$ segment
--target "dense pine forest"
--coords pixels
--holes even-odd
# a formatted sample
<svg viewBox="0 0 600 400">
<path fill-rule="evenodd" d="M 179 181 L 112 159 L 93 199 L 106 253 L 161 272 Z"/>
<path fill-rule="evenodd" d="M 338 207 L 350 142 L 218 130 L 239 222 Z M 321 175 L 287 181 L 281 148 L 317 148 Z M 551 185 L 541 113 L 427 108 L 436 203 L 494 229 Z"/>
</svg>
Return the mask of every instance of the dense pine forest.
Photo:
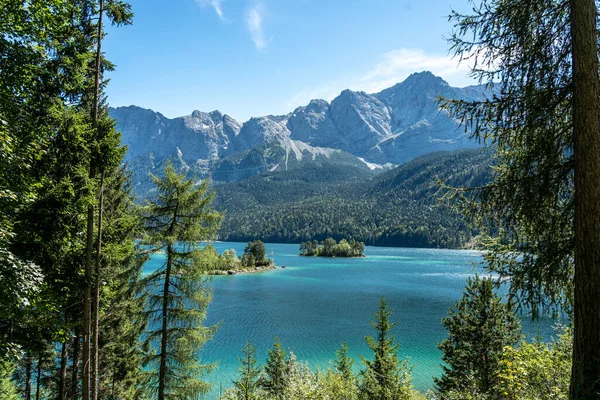
<svg viewBox="0 0 600 400">
<path fill-rule="evenodd" d="M 256 359 L 251 341 L 240 352 L 240 374 L 223 396 L 233 399 L 527 399 L 600 399 L 600 118 L 597 3 L 590 0 L 562 2 L 484 0 L 466 15 L 452 12 L 450 46 L 457 57 L 475 61 L 471 74 L 493 89 L 491 98 L 469 102 L 440 99 L 440 107 L 462 123 L 487 149 L 426 156 L 376 176 L 351 170 L 335 171 L 319 166 L 260 176 L 210 189 L 210 182 L 184 176 L 167 164 L 161 177 L 154 177 L 154 195 L 143 207 L 135 202 L 119 133 L 109 115 L 105 73 L 115 68 L 102 48 L 106 27 L 133 24 L 133 10 L 124 0 L 0 0 L 0 399 L 199 399 L 211 390 L 205 374 L 215 373 L 215 365 L 202 362 L 202 348 L 219 327 L 203 325 L 212 294 L 206 272 L 219 268 L 213 247 L 198 244 L 216 239 L 294 241 L 350 238 L 369 244 L 461 248 L 476 234 L 485 251 L 485 268 L 492 276 L 469 278 L 464 293 L 441 322 L 448 336 L 439 343 L 443 371 L 426 395 L 412 388 L 410 360 L 400 359 L 393 329 L 396 322 L 383 297 L 371 323 L 374 333 L 365 340 L 371 352 L 360 358 L 360 368 L 353 370 L 347 347 L 342 343 L 330 370 L 314 372 L 276 340 L 263 367 Z M 523 338 L 517 310 L 529 310 L 532 317 L 561 314 L 571 319 L 569 327 L 557 327 L 557 337 L 549 343 Z M 162 262 L 156 270 L 143 275 L 144 262 L 160 253 Z M 508 296 L 500 297 L 496 288 L 504 282 Z M 260 247 L 258 263 L 267 262 Z M 257 262 L 250 243 L 247 254 Z"/>
<path fill-rule="evenodd" d="M 434 153 L 374 176 L 358 168 L 313 165 L 309 167 L 254 177 L 240 182 L 216 185 L 215 206 L 226 213 L 219 235 L 222 240 L 245 241 L 257 237 L 267 242 L 280 242 L 297 243 L 309 240 L 321 241 L 329 237 L 336 239 L 351 238 L 369 245 L 420 247 L 458 248 L 467 246 L 478 233 L 452 206 L 443 202 L 440 192 L 444 185 L 455 187 L 480 187 L 489 181 L 493 160 L 492 150 L 478 149 L 449 153 Z"/>
</svg>

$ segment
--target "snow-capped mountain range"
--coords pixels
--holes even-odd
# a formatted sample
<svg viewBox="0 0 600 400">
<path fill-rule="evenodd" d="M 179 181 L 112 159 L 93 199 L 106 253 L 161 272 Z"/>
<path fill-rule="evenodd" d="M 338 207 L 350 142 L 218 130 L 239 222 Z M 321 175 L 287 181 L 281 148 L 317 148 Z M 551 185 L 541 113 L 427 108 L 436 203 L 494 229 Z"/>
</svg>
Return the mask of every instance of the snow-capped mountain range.
<svg viewBox="0 0 600 400">
<path fill-rule="evenodd" d="M 470 100 L 483 98 L 486 92 L 482 86 L 459 88 L 452 87 L 441 78 L 429 72 L 414 73 L 404 81 L 375 94 L 345 90 L 330 103 L 324 100 L 314 100 L 286 115 L 255 117 L 242 123 L 219 111 L 208 112 L 194 111 L 191 115 L 170 119 L 157 112 L 135 106 L 113 108 L 110 112 L 122 134 L 122 142 L 129 147 L 126 159 L 133 171 L 135 184 L 146 186 L 149 172 L 159 173 L 165 160 L 170 160 L 180 169 L 193 172 L 202 177 L 210 174 L 215 181 L 239 180 L 259 173 L 294 168 L 310 162 L 329 163 L 345 163 L 370 169 L 377 169 L 390 164 L 402 164 L 418 156 L 435 151 L 452 150 L 479 146 L 445 111 L 440 110 L 438 99 L 443 98 Z"/>
</svg>

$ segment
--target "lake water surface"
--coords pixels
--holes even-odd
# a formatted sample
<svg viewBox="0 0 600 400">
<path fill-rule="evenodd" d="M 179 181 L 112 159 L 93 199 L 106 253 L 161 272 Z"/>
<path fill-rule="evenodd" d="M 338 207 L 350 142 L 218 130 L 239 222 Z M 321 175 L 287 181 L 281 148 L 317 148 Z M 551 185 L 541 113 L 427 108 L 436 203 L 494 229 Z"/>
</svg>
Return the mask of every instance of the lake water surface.
<svg viewBox="0 0 600 400">
<path fill-rule="evenodd" d="M 298 256 L 298 244 L 267 244 L 268 255 L 285 268 L 256 274 L 214 277 L 211 284 L 214 292 L 207 319 L 207 324 L 220 323 L 217 333 L 200 354 L 204 362 L 218 362 L 218 367 L 207 379 L 213 383 L 214 392 L 206 398 L 213 398 L 221 385 L 225 388 L 230 387 L 237 374 L 238 358 L 246 341 L 250 340 L 257 350 L 257 358 L 262 364 L 266 359 L 268 350 L 277 335 L 284 347 L 293 350 L 299 360 L 307 361 L 312 368 L 326 368 L 342 342 L 347 342 L 351 354 L 356 359 L 355 368 L 360 369 L 359 355 L 372 357 L 363 337 L 374 334 L 369 322 L 377 310 L 381 295 L 385 296 L 392 311 L 392 320 L 398 322 L 393 332 L 400 345 L 399 356 L 409 358 L 414 367 L 412 373 L 414 386 L 422 392 L 432 387 L 432 377 L 440 374 L 440 352 L 435 345 L 447 335 L 440 322 L 461 294 L 468 276 L 474 273 L 473 267 L 481 261 L 481 253 L 476 251 L 398 248 L 366 247 L 366 258 L 319 258 Z M 540 334 L 547 337 L 552 334 L 552 322 L 542 321 L 532 325 L 526 318 L 523 323 L 525 332 L 531 335 Z M 246 244 L 219 242 L 213 244 L 220 253 L 233 247 L 240 256 Z M 145 271 L 150 272 L 162 263 L 160 255 L 146 263 Z"/>
</svg>

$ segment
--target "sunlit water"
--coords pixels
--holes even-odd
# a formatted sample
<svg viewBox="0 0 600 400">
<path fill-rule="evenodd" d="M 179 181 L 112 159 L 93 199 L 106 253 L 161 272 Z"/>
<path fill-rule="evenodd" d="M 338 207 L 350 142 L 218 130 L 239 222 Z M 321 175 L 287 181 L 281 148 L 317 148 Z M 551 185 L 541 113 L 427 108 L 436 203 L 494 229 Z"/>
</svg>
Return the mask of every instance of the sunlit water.
<svg viewBox="0 0 600 400">
<path fill-rule="evenodd" d="M 474 273 L 473 267 L 481 261 L 481 253 L 476 251 L 366 247 L 366 258 L 319 258 L 298 256 L 298 244 L 267 244 L 268 255 L 273 254 L 276 264 L 287 268 L 253 274 L 215 277 L 211 283 L 214 293 L 206 324 L 220 323 L 216 334 L 200 354 L 204 362 L 218 362 L 218 368 L 206 378 L 213 383 L 214 392 L 206 398 L 216 398 L 220 386 L 230 387 L 237 374 L 238 358 L 246 341 L 250 340 L 256 348 L 259 361 L 264 363 L 268 350 L 277 335 L 285 347 L 293 350 L 299 360 L 307 361 L 312 368 L 326 368 L 342 342 L 347 342 L 351 354 L 356 359 L 355 368 L 360 368 L 359 354 L 371 357 L 364 338 L 374 333 L 369 323 L 382 295 L 386 297 L 389 306 L 393 311 L 392 320 L 397 322 L 394 333 L 400 344 L 399 356 L 411 358 L 413 385 L 422 392 L 432 387 L 432 378 L 440 373 L 440 352 L 435 345 L 447 335 L 440 323 L 441 318 L 447 315 L 449 307 L 461 296 L 467 277 Z M 526 318 L 523 324 L 525 333 L 549 337 L 552 333 L 552 322 L 542 321 L 532 325 Z M 245 243 L 214 243 L 219 253 L 233 247 L 241 255 Z M 144 272 L 150 272 L 162 263 L 164 256 L 158 255 L 146 264 Z"/>
</svg>

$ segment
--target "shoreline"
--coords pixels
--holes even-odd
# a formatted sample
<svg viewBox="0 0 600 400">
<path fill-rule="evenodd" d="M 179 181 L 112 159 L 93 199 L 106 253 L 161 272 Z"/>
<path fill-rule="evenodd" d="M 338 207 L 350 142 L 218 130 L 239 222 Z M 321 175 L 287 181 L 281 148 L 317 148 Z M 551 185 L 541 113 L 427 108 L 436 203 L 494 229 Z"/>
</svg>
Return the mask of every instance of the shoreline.
<svg viewBox="0 0 600 400">
<path fill-rule="evenodd" d="M 340 258 L 344 259 L 355 258 L 364 258 L 368 257 L 364 254 L 359 256 L 334 256 L 314 255 L 307 255 L 299 254 L 297 255 L 301 257 L 305 257 L 326 258 Z"/>
<path fill-rule="evenodd" d="M 287 266 L 281 266 L 274 265 L 270 266 L 262 267 L 247 268 L 241 269 L 219 270 L 208 271 L 204 274 L 212 276 L 225 276 L 242 275 L 253 274 L 275 270 L 280 269 L 285 269 Z"/>
<path fill-rule="evenodd" d="M 377 244 L 365 244 L 365 247 L 387 248 L 408 249 L 435 250 L 467 251 L 485 251 L 477 246 L 473 247 L 469 246 L 470 247 L 461 246 L 463 247 L 450 247 L 420 246 L 405 246 Z M 279 244 L 300 245 L 301 243 L 294 242 L 280 241 L 265 241 L 262 239 L 258 239 L 263 241 L 266 245 L 273 244 Z M 218 242 L 225 243 L 236 243 L 245 244 L 248 242 L 241 240 L 235 239 L 237 240 L 226 240 L 212 241 L 212 243 Z"/>
</svg>

